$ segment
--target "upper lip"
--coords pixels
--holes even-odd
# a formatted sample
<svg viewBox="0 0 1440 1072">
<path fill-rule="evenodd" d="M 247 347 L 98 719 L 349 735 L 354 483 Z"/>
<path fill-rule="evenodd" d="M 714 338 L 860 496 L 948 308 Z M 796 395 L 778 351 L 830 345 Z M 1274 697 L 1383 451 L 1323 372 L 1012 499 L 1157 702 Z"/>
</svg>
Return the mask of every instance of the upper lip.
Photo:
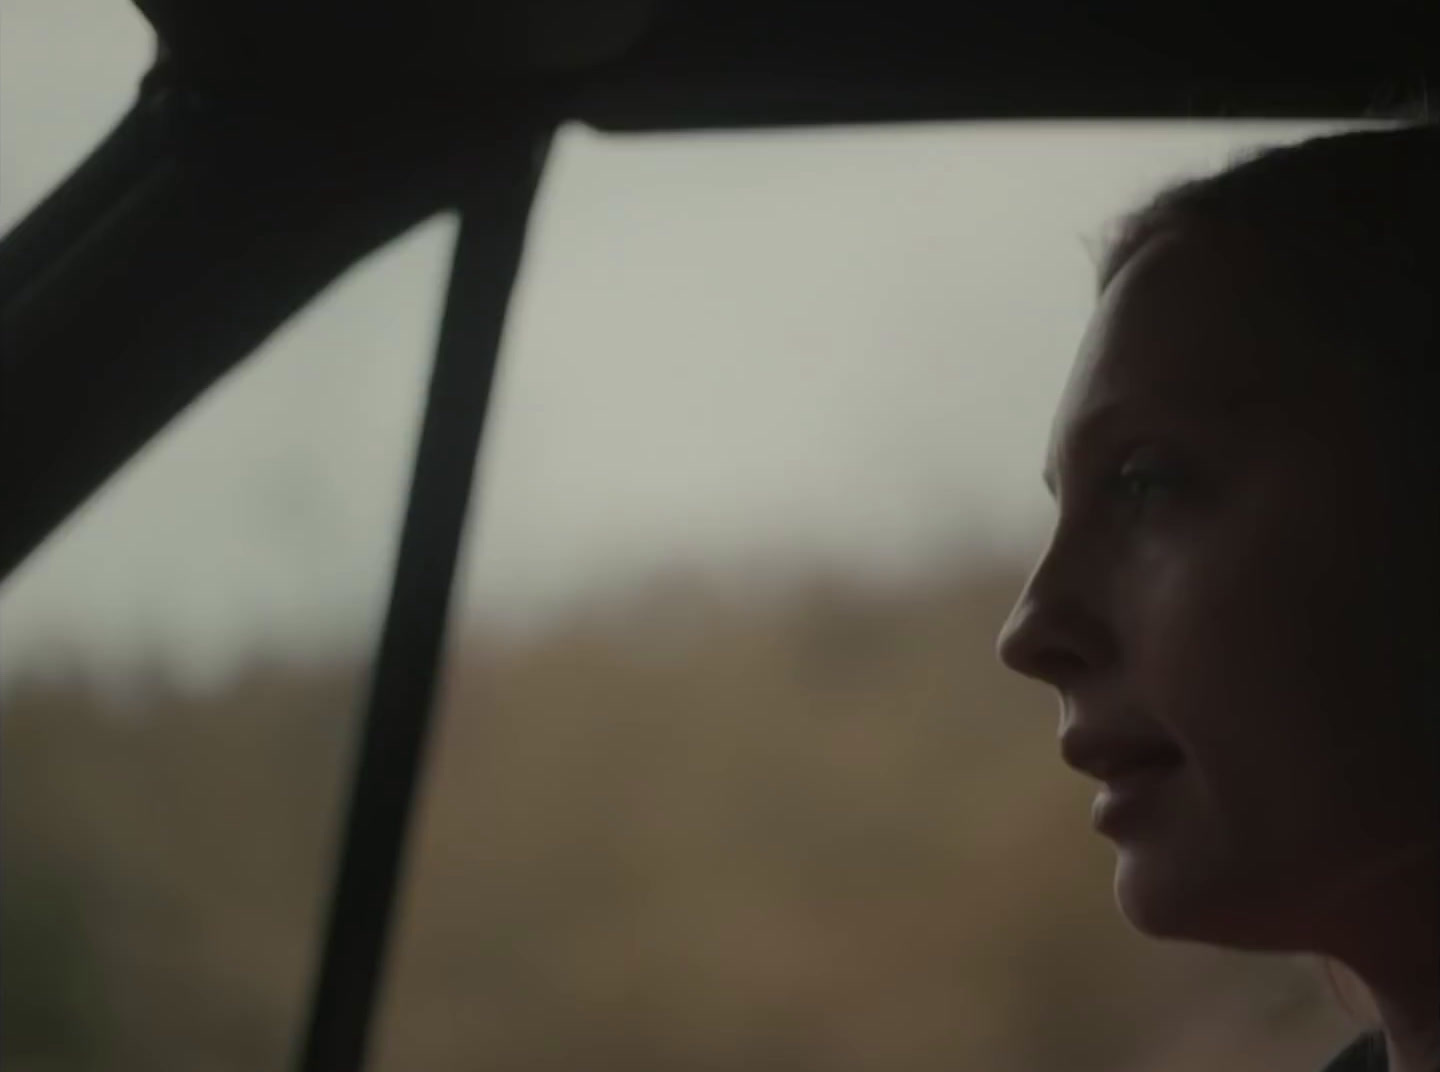
<svg viewBox="0 0 1440 1072">
<path fill-rule="evenodd" d="M 1183 756 L 1179 748 L 1165 738 L 1115 730 L 1103 730 L 1085 727 L 1068 729 L 1060 736 L 1060 749 L 1063 760 L 1069 766 L 1103 781 L 1109 781 L 1141 768 L 1178 762 Z"/>
</svg>

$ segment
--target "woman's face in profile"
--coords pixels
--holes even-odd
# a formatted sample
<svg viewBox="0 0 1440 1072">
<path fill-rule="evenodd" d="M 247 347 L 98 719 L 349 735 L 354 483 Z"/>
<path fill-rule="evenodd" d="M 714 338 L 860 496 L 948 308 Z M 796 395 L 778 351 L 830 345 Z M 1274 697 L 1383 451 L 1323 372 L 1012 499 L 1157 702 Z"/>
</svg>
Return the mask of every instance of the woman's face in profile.
<svg viewBox="0 0 1440 1072">
<path fill-rule="evenodd" d="M 998 650 L 1005 664 L 1060 691 L 1062 738 L 1145 740 L 1171 748 L 1178 759 L 1107 834 L 1117 850 L 1115 892 L 1121 912 L 1141 932 L 1252 949 L 1301 950 L 1335 945 L 1325 934 L 1382 903 L 1383 867 L 1406 848 L 1436 836 L 1430 753 L 1414 733 L 1417 675 L 1405 653 L 1414 650 L 1418 620 L 1407 608 L 1398 496 L 1376 476 L 1391 469 L 1376 415 L 1275 285 L 1275 270 L 1248 237 L 1219 232 L 1163 236 L 1148 244 L 1109 285 L 1086 332 L 1055 417 L 1044 469 L 1057 505 L 1052 537 L 1002 632 Z"/>
</svg>

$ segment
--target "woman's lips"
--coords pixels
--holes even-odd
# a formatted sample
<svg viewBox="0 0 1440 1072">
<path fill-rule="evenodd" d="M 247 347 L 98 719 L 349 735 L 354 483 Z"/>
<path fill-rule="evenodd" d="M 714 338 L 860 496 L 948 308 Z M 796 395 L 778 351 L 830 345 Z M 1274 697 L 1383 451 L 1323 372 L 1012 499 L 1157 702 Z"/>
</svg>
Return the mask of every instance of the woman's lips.
<svg viewBox="0 0 1440 1072">
<path fill-rule="evenodd" d="M 1164 797 L 1167 788 L 1183 763 L 1179 758 L 1159 758 L 1152 761 L 1133 764 L 1117 770 L 1107 777 L 1092 806 L 1092 824 L 1103 833 L 1113 835 L 1126 833 L 1153 816 Z"/>
<path fill-rule="evenodd" d="M 1118 779 L 1133 769 L 1163 763 L 1173 763 L 1183 759 L 1183 753 L 1166 739 L 1155 736 L 1089 726 L 1072 726 L 1063 733 L 1059 741 L 1062 760 L 1070 767 L 1106 782 Z"/>
</svg>

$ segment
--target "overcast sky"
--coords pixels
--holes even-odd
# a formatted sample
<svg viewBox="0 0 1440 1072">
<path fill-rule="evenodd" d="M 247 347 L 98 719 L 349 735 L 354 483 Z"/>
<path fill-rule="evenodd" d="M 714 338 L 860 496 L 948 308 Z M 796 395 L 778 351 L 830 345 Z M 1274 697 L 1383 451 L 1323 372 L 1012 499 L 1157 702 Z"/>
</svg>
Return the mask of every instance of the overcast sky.
<svg viewBox="0 0 1440 1072">
<path fill-rule="evenodd" d="M 869 576 L 908 573 L 934 556 L 999 544 L 1029 554 L 1044 534 L 1049 512 L 1038 474 L 1049 415 L 1092 301 L 1087 238 L 1158 183 L 1219 165 L 1244 146 L 1296 138 L 1320 126 L 1211 124 L 937 125 L 615 141 L 577 128 L 560 137 L 537 207 L 487 430 L 464 596 L 465 613 L 521 628 L 541 623 L 592 592 L 623 587 L 665 563 L 822 562 Z M 453 227 L 437 219 L 350 273 L 155 441 L 0 588 L 0 670 L 78 659 L 118 671 L 157 656 L 198 680 L 213 679 L 254 648 L 368 643 L 381 609 Z M 7 230 L 87 151 L 127 105 L 152 51 L 146 25 L 123 0 L 0 0 L 0 226 Z"/>
</svg>

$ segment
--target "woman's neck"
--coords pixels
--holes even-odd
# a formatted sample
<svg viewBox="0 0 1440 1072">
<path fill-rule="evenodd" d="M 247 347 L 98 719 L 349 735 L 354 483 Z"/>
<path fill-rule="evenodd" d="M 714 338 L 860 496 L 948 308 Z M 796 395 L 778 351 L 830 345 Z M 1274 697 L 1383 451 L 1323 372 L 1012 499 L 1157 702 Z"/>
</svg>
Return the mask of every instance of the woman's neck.
<svg viewBox="0 0 1440 1072">
<path fill-rule="evenodd" d="M 1440 857 L 1433 842 L 1416 852 L 1408 852 L 1394 862 L 1403 865 L 1388 875 L 1389 881 L 1372 885 L 1366 898 L 1353 900 L 1347 913 L 1354 922 L 1334 928 L 1327 952 L 1342 963 L 1363 983 L 1385 1041 L 1388 1072 L 1440 1072 L 1440 908 Z"/>
</svg>

